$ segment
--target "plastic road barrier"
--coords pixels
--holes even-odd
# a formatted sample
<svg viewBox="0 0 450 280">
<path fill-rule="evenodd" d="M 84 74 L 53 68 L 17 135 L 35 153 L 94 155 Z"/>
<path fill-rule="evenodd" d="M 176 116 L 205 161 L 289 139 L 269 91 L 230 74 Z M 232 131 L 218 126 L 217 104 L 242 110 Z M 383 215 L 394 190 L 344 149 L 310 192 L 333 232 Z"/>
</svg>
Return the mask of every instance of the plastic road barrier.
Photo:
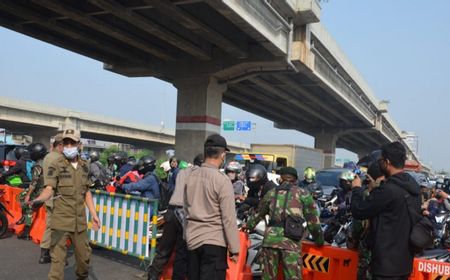
<svg viewBox="0 0 450 280">
<path fill-rule="evenodd" d="M 150 234 L 150 218 L 153 212 L 152 220 L 154 225 L 156 225 L 157 218 L 158 200 L 152 200 L 145 198 L 114 193 L 110 193 L 97 190 L 93 192 L 93 200 L 97 214 L 100 220 L 101 227 L 99 231 L 92 230 L 91 217 L 87 209 L 88 227 L 88 233 L 90 241 L 95 245 L 127 255 L 134 256 L 142 260 L 148 260 L 152 261 L 155 253 L 157 226 L 152 226 L 152 234 Z"/>
</svg>

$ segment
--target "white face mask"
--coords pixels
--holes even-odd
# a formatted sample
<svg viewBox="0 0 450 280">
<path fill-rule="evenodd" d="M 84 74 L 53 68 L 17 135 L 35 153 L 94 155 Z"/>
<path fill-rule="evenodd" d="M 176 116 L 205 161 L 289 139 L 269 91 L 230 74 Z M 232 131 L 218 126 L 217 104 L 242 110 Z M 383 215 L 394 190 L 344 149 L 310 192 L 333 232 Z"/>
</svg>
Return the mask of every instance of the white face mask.
<svg viewBox="0 0 450 280">
<path fill-rule="evenodd" d="M 73 159 L 78 156 L 78 147 L 74 146 L 76 147 L 64 147 L 63 152 L 64 156 L 68 159 L 70 160 Z"/>
</svg>

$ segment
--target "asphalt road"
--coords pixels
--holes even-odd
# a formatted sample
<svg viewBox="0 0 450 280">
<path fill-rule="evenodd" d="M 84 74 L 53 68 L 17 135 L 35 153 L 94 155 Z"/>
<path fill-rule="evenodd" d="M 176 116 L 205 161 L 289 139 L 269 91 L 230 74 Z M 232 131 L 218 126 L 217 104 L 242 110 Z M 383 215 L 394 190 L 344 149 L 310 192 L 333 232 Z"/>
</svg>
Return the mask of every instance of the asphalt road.
<svg viewBox="0 0 450 280">
<path fill-rule="evenodd" d="M 0 279 L 5 280 L 15 280 L 19 279 L 36 280 L 46 279 L 50 266 L 49 264 L 38 264 L 40 253 L 40 247 L 31 241 L 18 240 L 15 235 L 8 233 L 0 240 Z M 95 280 L 109 279 L 107 280 L 140 279 L 147 279 L 142 277 L 144 272 L 139 260 L 103 249 L 94 249 L 91 259 L 91 266 L 89 279 Z M 65 279 L 68 280 L 76 279 L 73 252 L 70 248 L 68 254 L 69 265 L 65 269 Z"/>
</svg>

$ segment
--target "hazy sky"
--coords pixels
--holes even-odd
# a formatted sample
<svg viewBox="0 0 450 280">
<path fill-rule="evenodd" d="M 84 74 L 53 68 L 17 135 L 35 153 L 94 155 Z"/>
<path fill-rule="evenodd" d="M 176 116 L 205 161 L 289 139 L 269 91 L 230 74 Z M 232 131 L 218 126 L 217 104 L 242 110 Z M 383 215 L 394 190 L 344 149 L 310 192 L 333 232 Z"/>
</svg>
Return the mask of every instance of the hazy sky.
<svg viewBox="0 0 450 280">
<path fill-rule="evenodd" d="M 402 130 L 413 131 L 419 136 L 419 153 L 424 162 L 436 169 L 449 169 L 450 147 L 447 140 L 450 136 L 449 126 L 446 119 L 447 107 L 450 100 L 450 15 L 450 1 L 438 0 L 427 2 L 416 0 L 331 0 L 322 4 L 322 22 L 370 85 L 378 99 L 390 99 L 389 112 Z M 139 123 L 158 125 L 163 121 L 166 127 L 175 128 L 176 90 L 171 85 L 152 78 L 128 78 L 102 70 L 101 63 L 5 29 L 0 27 L 0 96 L 4 96 L 70 108 L 78 111 L 93 112 Z M 313 146 L 313 138 L 298 132 L 274 129 L 271 122 L 224 104 L 222 119 L 249 120 L 257 124 L 253 132 L 222 132 L 230 141 L 246 143 L 281 143 Z M 339 151 L 338 156 L 348 158 L 355 157 L 351 153 Z"/>
</svg>

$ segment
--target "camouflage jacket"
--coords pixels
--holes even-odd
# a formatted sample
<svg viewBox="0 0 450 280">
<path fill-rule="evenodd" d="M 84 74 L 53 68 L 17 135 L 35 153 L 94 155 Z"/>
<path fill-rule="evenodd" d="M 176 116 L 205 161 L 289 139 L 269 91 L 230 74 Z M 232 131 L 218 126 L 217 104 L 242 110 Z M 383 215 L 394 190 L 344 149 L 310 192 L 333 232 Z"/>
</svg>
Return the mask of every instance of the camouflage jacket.
<svg viewBox="0 0 450 280">
<path fill-rule="evenodd" d="M 249 218 L 247 224 L 247 228 L 252 229 L 267 215 L 269 215 L 269 220 L 279 223 L 283 223 L 285 217 L 289 215 L 303 218 L 307 223 L 307 227 L 317 245 L 323 245 L 324 241 L 317 208 L 312 196 L 308 191 L 300 188 L 293 184 L 289 185 L 285 183 L 275 189 L 270 190 L 263 198 L 260 203 L 256 214 Z M 284 227 L 278 226 L 267 226 L 262 247 L 267 247 L 300 252 L 301 248 L 301 241 L 295 241 L 284 236 Z M 285 216 L 283 216 L 284 209 L 287 191 L 290 187 L 287 197 L 286 212 Z"/>
<path fill-rule="evenodd" d="M 42 190 L 44 186 L 43 165 L 43 161 L 42 159 L 37 161 L 34 165 L 32 169 L 32 178 L 30 183 L 29 188 L 32 189 L 34 194 L 39 194 Z"/>
</svg>

